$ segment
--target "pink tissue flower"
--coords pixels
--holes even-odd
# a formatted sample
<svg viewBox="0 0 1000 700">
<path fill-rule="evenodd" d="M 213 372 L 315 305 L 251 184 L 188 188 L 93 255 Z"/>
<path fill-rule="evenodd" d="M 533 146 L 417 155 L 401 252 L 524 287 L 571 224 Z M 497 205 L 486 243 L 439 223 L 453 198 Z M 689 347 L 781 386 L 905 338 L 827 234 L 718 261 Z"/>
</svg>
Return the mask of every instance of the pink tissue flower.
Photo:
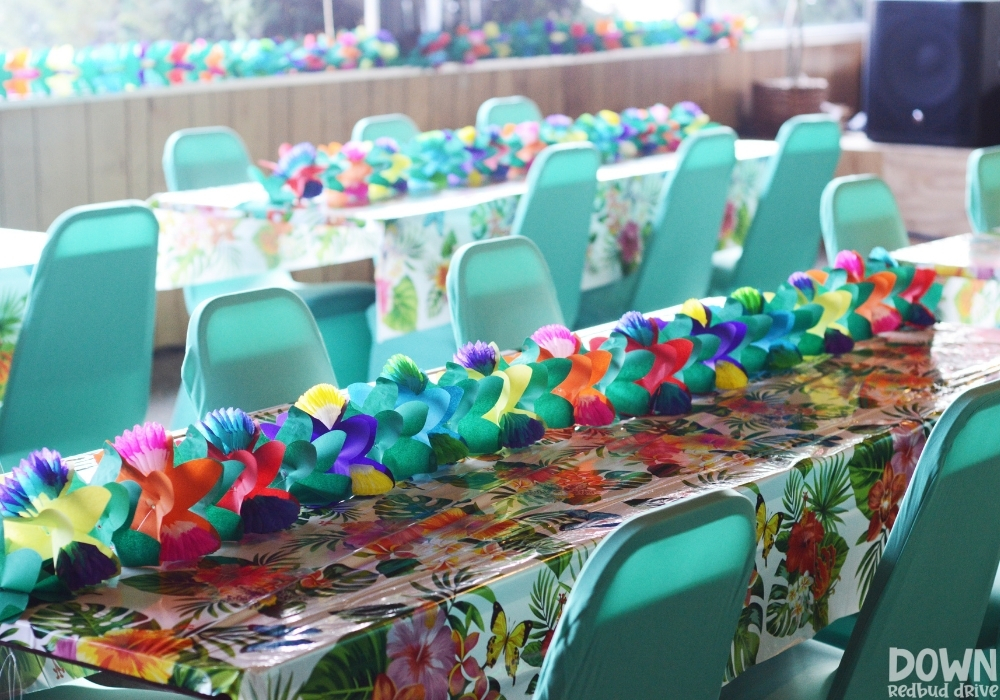
<svg viewBox="0 0 1000 700">
<path fill-rule="evenodd" d="M 131 431 L 127 430 L 115 439 L 114 446 L 123 460 L 132 466 L 146 477 L 153 472 L 165 470 L 172 460 L 172 451 L 171 438 L 167 435 L 163 426 L 157 423 L 147 422 L 142 426 L 136 425 Z"/>
<path fill-rule="evenodd" d="M 577 353 L 581 344 L 579 338 L 563 325 L 557 324 L 552 324 L 541 327 L 529 337 L 543 350 L 547 351 L 550 356 L 556 358 L 565 358 Z"/>
</svg>

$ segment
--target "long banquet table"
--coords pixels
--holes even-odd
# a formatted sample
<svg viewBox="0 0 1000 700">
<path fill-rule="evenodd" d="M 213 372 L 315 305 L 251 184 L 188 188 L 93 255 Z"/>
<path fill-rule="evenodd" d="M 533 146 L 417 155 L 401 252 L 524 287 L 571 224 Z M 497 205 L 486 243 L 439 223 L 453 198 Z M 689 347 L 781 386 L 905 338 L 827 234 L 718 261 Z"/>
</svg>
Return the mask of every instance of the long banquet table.
<svg viewBox="0 0 1000 700">
<path fill-rule="evenodd" d="M 1000 235 L 967 233 L 960 235 L 943 238 L 893 251 L 893 256 L 899 260 L 935 269 L 943 289 L 938 309 L 938 317 L 945 321 L 988 327 L 1000 327 Z"/>
<path fill-rule="evenodd" d="M 157 286 L 162 289 L 276 269 L 296 270 L 375 257 L 378 341 L 451 323 L 444 286 L 452 251 L 466 242 L 510 234 L 519 196 L 525 191 L 525 182 L 507 182 L 475 188 L 456 189 L 353 208 L 329 208 L 322 196 L 301 207 L 285 208 L 270 206 L 264 189 L 256 183 L 156 195 L 149 200 L 161 224 Z M 582 287 L 586 290 L 614 284 L 638 270 L 651 229 L 651 222 L 665 174 L 676 167 L 677 157 L 673 152 L 601 166 Z M 740 244 L 755 211 L 768 160 L 778 150 L 775 141 L 737 141 L 737 155 L 721 237 L 723 246 Z"/>
<path fill-rule="evenodd" d="M 925 331 L 898 332 L 871 339 L 845 355 L 817 357 L 789 371 L 753 381 L 746 389 L 700 397 L 689 416 L 639 418 L 604 428 L 552 430 L 535 446 L 495 457 L 472 459 L 398 485 L 383 496 L 353 499 L 335 507 L 304 510 L 297 526 L 276 535 L 250 537 L 194 564 L 125 571 L 114 585 L 97 587 L 66 603 L 34 605 L 13 623 L 0 626 L 0 644 L 61 660 L 56 668 L 96 667 L 206 696 L 226 694 L 239 700 L 360 698 L 398 697 L 408 687 L 420 684 L 427 699 L 521 697 L 531 695 L 552 632 L 583 563 L 602 538 L 626 517 L 699 491 L 733 486 L 756 504 L 763 530 L 728 668 L 727 678 L 812 635 L 831 621 L 858 610 L 884 548 L 896 511 L 930 430 L 944 408 L 964 389 L 1000 376 L 1000 330 L 941 324 Z M 71 460 L 83 476 L 95 467 L 92 454 Z"/>
</svg>

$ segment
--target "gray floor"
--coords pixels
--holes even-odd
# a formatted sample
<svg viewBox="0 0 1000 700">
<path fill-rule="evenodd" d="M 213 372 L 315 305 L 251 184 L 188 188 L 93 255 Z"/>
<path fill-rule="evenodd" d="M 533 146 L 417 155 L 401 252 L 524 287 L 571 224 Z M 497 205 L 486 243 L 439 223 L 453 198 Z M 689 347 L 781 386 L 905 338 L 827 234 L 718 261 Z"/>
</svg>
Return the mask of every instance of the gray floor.
<svg viewBox="0 0 1000 700">
<path fill-rule="evenodd" d="M 184 352 L 182 348 L 159 350 L 154 353 L 150 401 L 146 420 L 158 422 L 169 427 L 180 382 L 180 373 Z"/>
</svg>

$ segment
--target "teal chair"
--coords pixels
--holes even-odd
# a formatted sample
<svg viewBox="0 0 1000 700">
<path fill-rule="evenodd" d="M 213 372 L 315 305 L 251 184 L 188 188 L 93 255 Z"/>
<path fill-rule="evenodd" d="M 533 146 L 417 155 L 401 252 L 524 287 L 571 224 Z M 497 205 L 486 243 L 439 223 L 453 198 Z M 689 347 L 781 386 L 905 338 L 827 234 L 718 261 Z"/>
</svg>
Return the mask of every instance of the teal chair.
<svg viewBox="0 0 1000 700">
<path fill-rule="evenodd" d="M 342 283 L 308 284 L 296 282 L 286 270 L 272 270 L 263 273 L 192 285 L 184 288 L 185 305 L 189 314 L 205 300 L 221 295 L 253 289 L 280 287 L 292 290 L 305 300 L 316 318 L 331 355 L 332 364 L 345 384 L 367 380 L 371 337 L 367 330 L 365 311 L 375 300 L 374 284 Z M 225 127 L 204 127 L 180 130 L 171 135 L 164 149 L 163 164 L 166 181 L 172 191 L 251 181 L 248 172 L 250 158 L 245 146 L 237 133 Z M 182 390 L 178 395 L 172 426 L 176 428 L 186 427 L 193 416 L 191 406 Z M 237 174 L 237 164 L 242 164 L 242 175 Z"/>
<path fill-rule="evenodd" d="M 182 368 L 183 387 L 190 399 L 197 417 L 218 408 L 233 407 L 253 411 L 293 402 L 306 390 L 319 383 L 338 384 L 319 329 L 309 309 L 299 296 L 288 290 L 280 288 L 267 288 L 219 296 L 203 302 L 195 311 L 189 323 L 186 351 Z"/>
<path fill-rule="evenodd" d="M 162 162 L 166 183 L 169 191 L 180 191 L 250 182 L 248 171 L 252 164 L 247 147 L 237 132 L 227 127 L 212 126 L 182 129 L 172 133 L 165 143 Z"/>
<path fill-rule="evenodd" d="M 783 124 L 777 136 L 778 152 L 771 159 L 757 209 L 742 248 L 735 247 L 716 252 L 713 257 L 712 295 L 724 295 L 744 285 L 766 290 L 773 290 L 793 272 L 812 268 L 816 263 L 821 236 L 819 207 L 822 190 L 832 178 L 840 156 L 840 129 L 837 121 L 825 115 L 804 115 L 794 117 Z"/>
<path fill-rule="evenodd" d="M 820 207 L 821 226 L 827 259 L 832 263 L 841 250 L 854 250 L 866 259 L 873 248 L 881 246 L 890 252 L 909 245 L 908 235 L 894 196 L 884 181 L 873 175 L 854 175 L 833 179 L 823 191 Z"/>
<path fill-rule="evenodd" d="M 395 354 L 405 354 L 416 362 L 418 366 L 426 370 L 442 367 L 453 358 L 457 348 L 451 323 L 427 329 L 417 330 L 383 341 L 377 341 L 376 320 L 376 308 L 373 304 L 368 311 L 368 326 L 372 341 L 368 371 L 368 381 L 373 381 L 380 376 L 387 360 Z"/>
<path fill-rule="evenodd" d="M 8 470 L 32 450 L 47 447 L 68 455 L 99 448 L 103 441 L 143 420 L 148 407 L 153 350 L 158 223 L 148 206 L 136 200 L 76 207 L 60 215 L 49 229 L 49 237 L 34 271 L 25 314 L 0 413 L 0 464 Z"/>
<path fill-rule="evenodd" d="M 534 698 L 538 700 L 608 700 L 614 698 L 675 698 L 687 700 L 717 700 L 754 561 L 756 539 L 751 501 L 731 490 L 719 490 L 654 509 L 627 521 L 604 539 L 591 554 L 573 586 L 542 665 Z"/>
<path fill-rule="evenodd" d="M 407 143 L 417 136 L 420 132 L 418 125 L 408 115 L 398 113 L 366 117 L 360 120 L 353 126 L 351 137 L 351 141 L 373 141 L 379 138 L 388 137 L 392 138 L 401 146 Z"/>
<path fill-rule="evenodd" d="M 916 656 L 922 648 L 947 649 L 950 658 L 961 660 L 965 650 L 975 648 L 1000 559 L 1000 520 L 996 516 L 996 503 L 1000 488 L 1000 434 L 994 429 L 1000 419 L 1000 381 L 967 390 L 947 408 L 927 440 L 858 618 L 843 649 L 816 639 L 804 642 L 748 670 L 723 688 L 721 700 L 819 700 L 885 697 L 891 646 L 908 650 Z M 940 672 L 934 685 L 943 683 Z M 919 679 L 911 675 L 906 684 Z"/>
<path fill-rule="evenodd" d="M 684 140 L 679 150 L 677 166 L 665 179 L 653 220 L 653 233 L 645 251 L 636 291 L 630 307 L 643 312 L 651 312 L 695 298 L 707 297 L 712 273 L 712 255 L 717 245 L 733 169 L 736 163 L 735 150 L 736 133 L 727 126 L 702 130 Z"/>
<path fill-rule="evenodd" d="M 503 237 L 465 244 L 453 255 L 446 282 L 455 342 L 457 346 L 478 340 L 497 343 L 501 350 L 519 349 L 525 339 L 543 325 L 565 323 L 547 263 L 537 245 L 524 237 Z"/>
<path fill-rule="evenodd" d="M 967 169 L 966 208 L 973 231 L 982 233 L 993 232 L 1000 232 L 1000 146 L 974 150 L 969 156 Z"/>
<path fill-rule="evenodd" d="M 512 226 L 512 234 L 527 237 L 537 244 L 545 259 L 551 272 L 564 318 L 569 326 L 575 326 L 579 313 L 582 281 L 596 190 L 596 176 L 600 161 L 598 150 L 588 142 L 551 145 L 538 154 L 529 171 L 527 179 L 527 191 L 519 200 Z"/>
<path fill-rule="evenodd" d="M 485 131 L 489 126 L 503 126 L 509 123 L 520 123 L 528 121 L 541 122 L 543 116 L 537 104 L 527 97 L 516 95 L 515 96 L 492 98 L 485 101 L 477 110 L 476 125 L 477 129 Z"/>
</svg>

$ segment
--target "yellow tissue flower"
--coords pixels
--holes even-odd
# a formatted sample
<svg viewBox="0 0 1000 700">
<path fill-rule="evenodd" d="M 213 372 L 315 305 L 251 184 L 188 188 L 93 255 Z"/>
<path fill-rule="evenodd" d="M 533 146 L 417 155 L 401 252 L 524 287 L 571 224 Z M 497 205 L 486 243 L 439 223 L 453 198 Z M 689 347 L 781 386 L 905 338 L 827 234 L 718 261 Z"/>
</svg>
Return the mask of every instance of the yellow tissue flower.
<svg viewBox="0 0 1000 700">
<path fill-rule="evenodd" d="M 619 114 L 613 111 L 609 110 L 601 110 L 597 116 L 602 119 L 609 124 L 616 126 L 620 124 L 620 118 Z"/>
<path fill-rule="evenodd" d="M 347 392 L 327 383 L 314 386 L 301 395 L 294 405 L 306 413 L 320 421 L 329 429 L 333 426 L 341 415 L 348 400 Z"/>
<path fill-rule="evenodd" d="M 495 22 L 491 21 L 484 24 L 483 29 L 484 36 L 488 39 L 494 39 L 500 36 L 500 26 Z"/>
</svg>

